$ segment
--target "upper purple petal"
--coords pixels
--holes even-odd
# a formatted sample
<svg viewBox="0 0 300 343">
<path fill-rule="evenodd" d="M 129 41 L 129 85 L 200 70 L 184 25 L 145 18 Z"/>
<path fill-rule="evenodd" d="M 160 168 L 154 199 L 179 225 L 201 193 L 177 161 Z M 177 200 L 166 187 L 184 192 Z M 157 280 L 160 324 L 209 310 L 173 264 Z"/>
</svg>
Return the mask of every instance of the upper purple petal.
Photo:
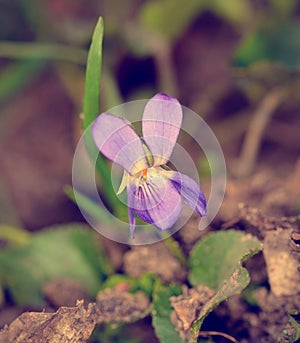
<svg viewBox="0 0 300 343">
<path fill-rule="evenodd" d="M 180 195 L 169 180 L 164 177 L 157 174 L 138 184 L 134 182 L 129 183 L 127 188 L 128 202 L 128 207 L 132 209 L 141 219 L 148 223 L 152 224 L 160 230 L 165 230 L 171 228 L 175 223 L 179 217 L 182 210 L 182 204 Z"/>
<path fill-rule="evenodd" d="M 185 202 L 194 210 L 200 215 L 202 216 L 206 215 L 206 201 L 205 196 L 200 187 L 195 181 L 186 175 L 179 172 L 170 171 L 165 173 L 177 190 L 182 196 Z"/>
<path fill-rule="evenodd" d="M 182 109 L 180 104 L 176 99 L 164 94 L 160 93 L 149 100 L 145 107 L 143 115 L 142 123 L 143 137 L 153 156 L 154 160 L 154 166 L 166 164 L 170 158 L 180 130 L 182 122 Z"/>
<path fill-rule="evenodd" d="M 107 113 L 103 113 L 96 118 L 93 124 L 92 129 L 93 138 L 96 145 L 103 155 L 123 167 L 126 171 L 132 175 L 148 167 L 147 161 L 141 140 L 133 129 L 124 118 Z"/>
</svg>

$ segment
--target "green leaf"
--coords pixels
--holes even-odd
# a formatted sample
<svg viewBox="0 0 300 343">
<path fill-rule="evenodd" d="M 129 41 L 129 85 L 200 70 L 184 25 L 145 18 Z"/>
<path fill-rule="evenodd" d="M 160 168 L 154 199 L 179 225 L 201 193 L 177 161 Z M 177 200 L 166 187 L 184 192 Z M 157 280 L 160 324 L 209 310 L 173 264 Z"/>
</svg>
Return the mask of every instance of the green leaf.
<svg viewBox="0 0 300 343">
<path fill-rule="evenodd" d="M 176 331 L 174 326 L 171 322 L 170 315 L 173 309 L 171 305 L 169 300 L 171 296 L 179 296 L 182 292 L 181 287 L 178 285 L 172 284 L 174 285 L 166 286 L 162 285 L 160 281 L 157 281 L 154 286 L 153 297 L 152 323 L 154 327 L 156 335 L 161 343 L 180 343 L 184 342 Z"/>
<path fill-rule="evenodd" d="M 258 239 L 249 234 L 245 234 L 239 231 L 233 230 L 226 231 L 221 231 L 209 234 L 203 239 L 195 245 L 191 253 L 189 262 L 190 268 L 189 280 L 193 286 L 203 284 L 217 291 L 223 282 L 229 278 L 235 271 L 241 267 L 241 263 L 261 250 L 262 246 Z"/>
<path fill-rule="evenodd" d="M 189 278 L 192 285 L 195 286 L 202 284 L 207 286 L 216 291 L 215 295 L 202 309 L 198 318 L 194 323 L 191 330 L 192 334 L 192 341 L 197 342 L 198 333 L 206 316 L 217 306 L 223 301 L 227 299 L 233 295 L 238 294 L 249 284 L 250 278 L 247 270 L 241 264 L 262 249 L 262 245 L 257 238 L 249 234 L 245 234 L 241 232 L 233 230 L 227 231 L 221 231 L 208 235 L 195 246 L 191 253 L 189 264 L 190 264 L 190 271 Z"/>
<path fill-rule="evenodd" d="M 100 82 L 102 62 L 102 53 L 103 31 L 103 20 L 100 16 L 96 25 L 92 38 L 92 40 L 87 59 L 86 74 L 83 111 L 84 116 L 82 120 L 83 128 L 87 129 L 94 120 L 99 114 L 99 106 L 100 86 Z"/>
<path fill-rule="evenodd" d="M 17 304 L 26 305 L 43 306 L 43 298 L 42 289 L 44 284 L 48 281 L 61 277 L 71 278 L 80 282 L 88 291 L 92 296 L 96 294 L 102 282 L 108 273 L 112 271 L 104 252 L 101 247 L 96 241 L 94 232 L 90 231 L 87 226 L 76 224 L 71 224 L 48 228 L 34 235 L 28 244 L 18 247 L 3 249 L 0 253 L 0 278 L 8 288 L 13 298 Z"/>
<path fill-rule="evenodd" d="M 154 288 L 158 278 L 156 277 L 158 276 L 148 273 L 146 273 L 141 276 L 140 276 L 138 280 L 139 282 L 138 286 L 138 290 L 140 290 L 144 292 L 148 297 L 152 297 Z"/>
</svg>

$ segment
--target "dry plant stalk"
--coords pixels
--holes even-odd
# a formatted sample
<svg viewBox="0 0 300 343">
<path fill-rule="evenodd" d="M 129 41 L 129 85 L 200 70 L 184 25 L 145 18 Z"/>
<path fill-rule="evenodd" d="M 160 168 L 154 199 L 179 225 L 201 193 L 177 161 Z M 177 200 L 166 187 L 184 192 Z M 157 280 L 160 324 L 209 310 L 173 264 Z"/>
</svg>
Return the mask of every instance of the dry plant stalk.
<svg viewBox="0 0 300 343">
<path fill-rule="evenodd" d="M 256 161 L 259 149 L 262 139 L 264 131 L 271 118 L 273 114 L 277 108 L 282 102 L 285 96 L 285 91 L 281 89 L 274 89 L 268 93 L 262 101 L 255 113 L 254 113 L 252 121 L 250 123 L 242 148 L 241 155 L 239 159 L 238 168 L 237 172 L 239 177 L 244 177 L 248 176 L 252 171 Z"/>
</svg>

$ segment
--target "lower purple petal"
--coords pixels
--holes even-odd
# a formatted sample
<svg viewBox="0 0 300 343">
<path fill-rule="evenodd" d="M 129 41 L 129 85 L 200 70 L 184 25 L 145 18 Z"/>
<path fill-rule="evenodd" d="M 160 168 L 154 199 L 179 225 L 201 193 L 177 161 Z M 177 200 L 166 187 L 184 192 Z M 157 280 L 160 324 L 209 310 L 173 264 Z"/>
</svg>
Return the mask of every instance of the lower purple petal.
<svg viewBox="0 0 300 343">
<path fill-rule="evenodd" d="M 206 200 L 205 196 L 200 187 L 194 180 L 187 176 L 179 172 L 170 171 L 166 173 L 176 189 L 181 195 L 186 203 L 195 211 L 202 216 L 206 215 Z"/>
<path fill-rule="evenodd" d="M 171 228 L 175 223 L 179 217 L 182 210 L 182 204 L 180 195 L 169 180 L 158 174 L 153 176 L 146 181 L 142 181 L 140 185 L 133 183 L 129 183 L 127 188 L 128 202 L 128 206 L 143 220 L 153 225 L 161 231 Z"/>
</svg>

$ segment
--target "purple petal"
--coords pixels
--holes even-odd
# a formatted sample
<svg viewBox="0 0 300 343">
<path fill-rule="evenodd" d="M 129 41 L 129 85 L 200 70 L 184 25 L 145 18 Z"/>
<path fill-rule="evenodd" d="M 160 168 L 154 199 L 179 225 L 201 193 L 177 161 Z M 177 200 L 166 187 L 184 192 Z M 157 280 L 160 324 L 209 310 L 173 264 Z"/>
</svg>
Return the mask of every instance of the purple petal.
<svg viewBox="0 0 300 343">
<path fill-rule="evenodd" d="M 96 118 L 93 124 L 92 131 L 94 142 L 103 155 L 123 167 L 126 171 L 132 175 L 148 167 L 146 156 L 140 139 L 134 130 L 125 119 L 108 113 L 103 113 Z"/>
<path fill-rule="evenodd" d="M 170 228 L 175 224 L 182 210 L 182 204 L 180 195 L 169 180 L 157 174 L 153 175 L 145 181 L 144 180 L 139 184 L 132 182 L 127 186 L 128 203 L 128 207 L 132 209 L 141 219 L 153 225 L 162 231 Z"/>
<path fill-rule="evenodd" d="M 154 166 L 166 164 L 170 158 L 180 130 L 182 121 L 182 109 L 179 102 L 176 99 L 164 94 L 160 93 L 149 100 L 145 107 L 143 115 L 142 124 L 143 136 L 154 158 Z"/>
<path fill-rule="evenodd" d="M 185 202 L 194 210 L 200 215 L 202 216 L 206 215 L 206 200 L 204 194 L 197 183 L 189 177 L 181 173 L 171 171 L 167 173 L 170 180 L 179 193 L 181 194 Z"/>
</svg>

